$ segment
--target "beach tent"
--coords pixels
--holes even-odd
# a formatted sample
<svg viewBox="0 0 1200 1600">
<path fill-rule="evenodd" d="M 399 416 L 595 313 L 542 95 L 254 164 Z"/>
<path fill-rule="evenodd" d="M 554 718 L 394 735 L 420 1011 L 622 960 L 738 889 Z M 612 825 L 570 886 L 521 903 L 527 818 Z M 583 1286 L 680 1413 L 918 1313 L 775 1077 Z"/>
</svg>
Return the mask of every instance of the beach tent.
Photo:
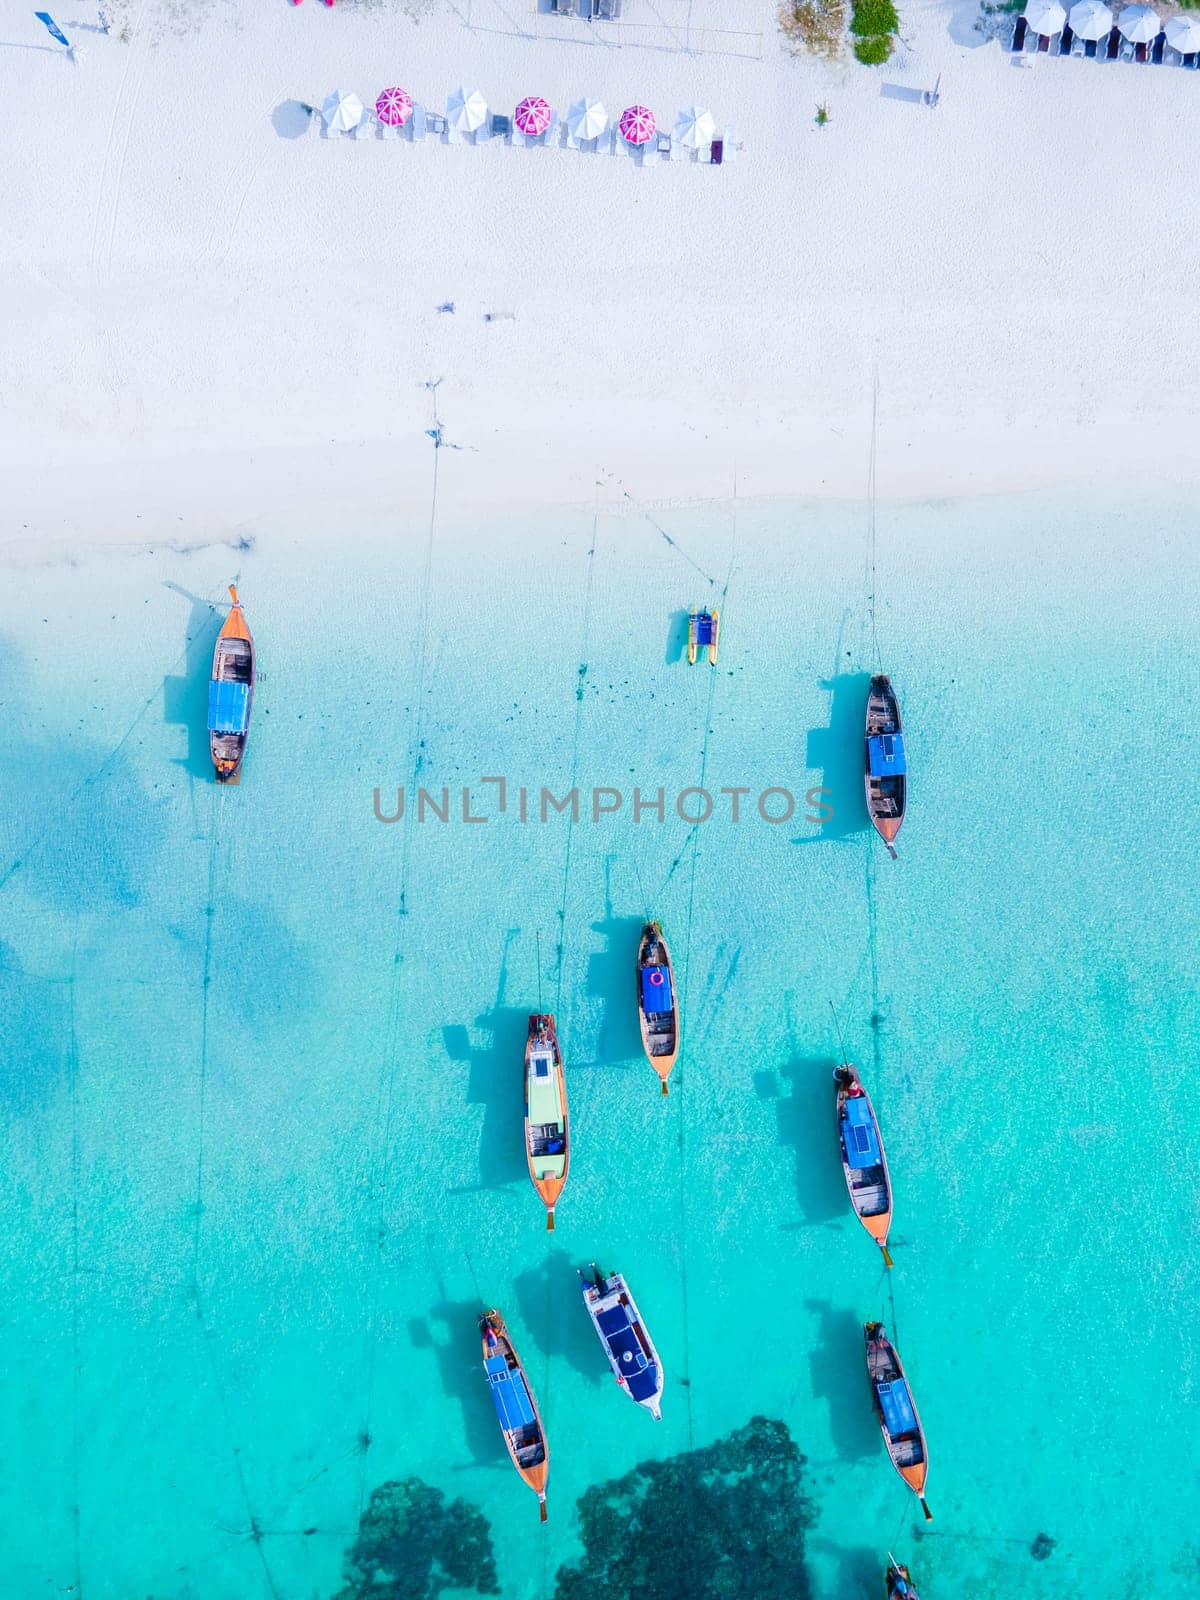
<svg viewBox="0 0 1200 1600">
<path fill-rule="evenodd" d="M 1188 55 L 1200 53 L 1200 22 L 1195 17 L 1173 16 L 1166 22 L 1165 31 L 1168 44 L 1181 55 Z"/>
<path fill-rule="evenodd" d="M 450 96 L 447 102 L 447 119 L 450 126 L 459 134 L 472 134 L 484 127 L 488 116 L 488 105 L 479 90 L 468 90 L 460 85 Z"/>
<path fill-rule="evenodd" d="M 362 121 L 364 110 L 361 100 L 352 92 L 339 89 L 328 95 L 322 106 L 322 115 L 327 129 L 333 132 L 348 132 L 355 128 Z"/>
<path fill-rule="evenodd" d="M 1137 4 L 1125 8 L 1118 16 L 1117 25 L 1122 36 L 1131 43 L 1138 44 L 1149 43 L 1157 37 L 1161 27 L 1160 20 L 1155 12 L 1145 5 Z"/>
<path fill-rule="evenodd" d="M 706 109 L 693 105 L 684 109 L 679 113 L 675 126 L 673 142 L 687 149 L 697 149 L 710 146 L 715 135 L 715 122 L 711 113 Z"/>
<path fill-rule="evenodd" d="M 1029 0 L 1024 13 L 1029 29 L 1040 36 L 1052 36 L 1061 32 L 1066 23 L 1066 12 L 1058 0 Z"/>
<path fill-rule="evenodd" d="M 546 133 L 550 125 L 551 117 L 551 106 L 542 96 L 527 96 L 515 107 L 514 120 L 517 130 L 527 137 L 536 137 Z"/>
<path fill-rule="evenodd" d="M 596 100 L 581 98 L 570 107 L 567 116 L 568 131 L 574 140 L 591 140 L 597 138 L 604 133 L 608 126 L 608 116 L 603 104 Z"/>
<path fill-rule="evenodd" d="M 1078 0 L 1069 13 L 1069 24 L 1075 36 L 1086 41 L 1098 40 L 1107 37 L 1111 30 L 1113 21 L 1110 8 L 1099 0 Z"/>
<path fill-rule="evenodd" d="M 656 131 L 656 122 L 652 112 L 644 106 L 635 104 L 628 107 L 623 111 L 619 121 L 619 130 L 622 137 L 628 143 L 635 146 L 645 145 L 652 139 Z"/>
<path fill-rule="evenodd" d="M 401 88 L 396 86 L 384 89 L 377 98 L 375 109 L 379 121 L 386 126 L 398 128 L 403 126 L 412 114 L 413 104 L 410 96 Z"/>
</svg>

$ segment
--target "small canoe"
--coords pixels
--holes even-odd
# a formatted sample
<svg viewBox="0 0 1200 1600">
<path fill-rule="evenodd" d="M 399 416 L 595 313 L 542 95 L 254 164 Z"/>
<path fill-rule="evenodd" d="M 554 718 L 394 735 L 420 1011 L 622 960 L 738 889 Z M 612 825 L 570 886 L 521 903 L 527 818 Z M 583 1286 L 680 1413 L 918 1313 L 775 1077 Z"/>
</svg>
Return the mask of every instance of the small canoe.
<svg viewBox="0 0 1200 1600">
<path fill-rule="evenodd" d="M 864 1325 L 867 1368 L 872 1387 L 874 1404 L 890 1459 L 899 1474 L 918 1497 L 927 1522 L 933 1520 L 924 1495 L 928 1469 L 928 1461 L 924 1434 L 902 1365 L 882 1323 L 875 1321 Z"/>
<path fill-rule="evenodd" d="M 546 1494 L 549 1454 L 539 1410 L 523 1368 L 510 1339 L 501 1313 L 494 1309 L 479 1317 L 482 1340 L 483 1364 L 504 1439 L 514 1465 L 521 1476 L 538 1497 L 541 1521 L 547 1521 Z"/>
<path fill-rule="evenodd" d="M 554 1230 L 555 1206 L 567 1179 L 569 1160 L 569 1124 L 564 1070 L 553 1015 L 530 1014 L 525 1055 L 525 1136 L 529 1173 L 534 1186 L 547 1208 L 547 1230 Z"/>
<path fill-rule="evenodd" d="M 254 646 L 235 587 L 230 586 L 231 608 L 216 641 L 209 689 L 208 718 L 211 757 L 218 783 L 237 783 L 248 737 L 255 676 Z"/>
<path fill-rule="evenodd" d="M 651 921 L 644 924 L 637 957 L 637 1001 L 642 1042 L 648 1060 L 661 1079 L 663 1096 L 668 1093 L 668 1078 L 677 1060 L 679 1045 L 678 1007 L 669 952 L 659 921 Z"/>
<path fill-rule="evenodd" d="M 694 665 L 701 650 L 707 650 L 709 663 L 716 666 L 718 658 L 720 611 L 692 608 L 689 615 L 688 662 Z"/>
<path fill-rule="evenodd" d="M 661 1399 L 664 1385 L 662 1364 L 623 1276 L 617 1273 L 604 1276 L 593 1262 L 591 1279 L 581 1274 L 584 1304 L 599 1337 L 617 1381 L 637 1404 L 648 1410 L 655 1420 L 661 1420 Z"/>
<path fill-rule="evenodd" d="M 895 859 L 894 841 L 903 823 L 906 809 L 906 760 L 901 719 L 897 698 L 887 675 L 878 675 L 871 678 L 866 715 L 865 738 L 865 784 L 867 808 L 873 825 Z"/>
<path fill-rule="evenodd" d="M 836 1117 L 844 1174 L 853 1208 L 863 1226 L 881 1249 L 886 1267 L 893 1265 L 887 1246 L 892 1217 L 892 1194 L 884 1146 L 872 1104 L 854 1066 L 844 1063 L 834 1071 L 836 1090 Z"/>
<path fill-rule="evenodd" d="M 887 1600 L 921 1600 L 912 1582 L 908 1566 L 897 1562 L 894 1557 L 889 1555 L 889 1563 L 886 1573 L 886 1584 Z"/>
</svg>

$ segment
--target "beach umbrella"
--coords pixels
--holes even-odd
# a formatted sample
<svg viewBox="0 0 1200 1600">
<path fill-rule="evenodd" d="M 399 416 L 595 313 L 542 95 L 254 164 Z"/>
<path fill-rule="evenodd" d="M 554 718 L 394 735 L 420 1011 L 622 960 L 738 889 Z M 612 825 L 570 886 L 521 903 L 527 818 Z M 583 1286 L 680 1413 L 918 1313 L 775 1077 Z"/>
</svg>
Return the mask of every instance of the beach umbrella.
<svg viewBox="0 0 1200 1600">
<path fill-rule="evenodd" d="M 361 122 L 364 110 L 361 100 L 352 92 L 339 89 L 328 95 L 322 106 L 322 115 L 327 128 L 332 131 L 349 132 Z"/>
<path fill-rule="evenodd" d="M 549 127 L 551 119 L 551 106 L 542 96 L 526 96 L 516 107 L 514 115 L 515 125 L 519 132 L 528 137 L 535 137 L 545 133 Z"/>
<path fill-rule="evenodd" d="M 1112 14 L 1109 8 L 1099 0 L 1078 0 L 1069 13 L 1069 24 L 1075 36 L 1086 41 L 1095 40 L 1107 37 L 1112 27 Z"/>
<path fill-rule="evenodd" d="M 1148 43 L 1157 37 L 1161 27 L 1160 20 L 1155 12 L 1145 5 L 1139 4 L 1125 7 L 1118 17 L 1117 24 L 1119 31 L 1126 40 L 1133 44 Z"/>
<path fill-rule="evenodd" d="M 645 145 L 656 133 L 656 123 L 652 112 L 646 107 L 639 105 L 631 105 L 624 110 L 619 121 L 619 130 L 623 138 L 629 143 L 636 146 Z"/>
<path fill-rule="evenodd" d="M 1066 14 L 1059 0 L 1030 0 L 1025 9 L 1024 16 L 1031 31 L 1040 35 L 1051 36 L 1061 32 L 1066 23 Z"/>
<path fill-rule="evenodd" d="M 488 115 L 487 103 L 479 90 L 468 90 L 460 85 L 449 98 L 447 104 L 447 117 L 450 124 L 457 132 L 464 134 L 474 133 L 483 127 Z"/>
<path fill-rule="evenodd" d="M 715 124 L 713 116 L 708 110 L 692 105 L 681 111 L 676 121 L 673 142 L 687 149 L 697 149 L 710 145 L 715 135 Z"/>
<path fill-rule="evenodd" d="M 570 108 L 567 115 L 568 130 L 575 140 L 588 140 L 597 138 L 604 133 L 608 125 L 608 115 L 603 105 L 600 101 L 584 98 L 575 102 Z"/>
<path fill-rule="evenodd" d="M 375 108 L 378 119 L 383 124 L 390 127 L 402 127 L 411 115 L 413 108 L 411 97 L 400 87 L 391 87 L 382 91 L 377 99 Z"/>
<path fill-rule="evenodd" d="M 1182 55 L 1190 55 L 1200 52 L 1200 22 L 1195 17 L 1173 16 L 1166 22 L 1165 29 L 1167 41 L 1173 49 Z"/>
</svg>

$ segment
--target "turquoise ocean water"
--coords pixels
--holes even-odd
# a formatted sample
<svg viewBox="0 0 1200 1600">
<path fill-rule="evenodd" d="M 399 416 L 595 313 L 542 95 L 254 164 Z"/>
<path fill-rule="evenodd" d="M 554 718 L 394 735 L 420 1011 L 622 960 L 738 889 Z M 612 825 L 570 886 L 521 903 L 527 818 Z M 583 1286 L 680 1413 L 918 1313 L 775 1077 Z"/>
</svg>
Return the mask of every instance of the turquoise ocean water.
<svg viewBox="0 0 1200 1600">
<path fill-rule="evenodd" d="M 1032 1600 L 1194 1594 L 1197 1580 L 1196 1135 L 1195 649 L 1199 563 L 1184 507 L 1069 504 L 1043 498 L 879 507 L 872 640 L 870 546 L 863 507 L 712 505 L 457 526 L 379 528 L 339 542 L 253 528 L 248 548 L 136 546 L 8 567 L 0 611 L 0 690 L 9 742 L 0 849 L 0 1111 L 4 1124 L 0 1595 L 118 1600 L 388 1600 L 491 1589 L 518 1600 L 567 1595 L 587 1543 L 595 1570 L 632 1543 L 639 1493 L 659 1494 L 659 1578 L 597 1577 L 600 1596 L 784 1593 L 771 1553 L 805 1543 L 797 1596 L 878 1596 L 887 1548 L 910 1562 L 925 1600 L 992 1593 Z M 523 1169 L 520 1068 L 526 1013 L 538 1007 L 538 932 L 543 1004 L 559 1018 L 574 1121 L 572 1171 L 552 1236 Z M 830 1071 L 839 1049 L 829 1001 L 881 1114 L 897 1197 L 892 1280 L 848 1211 L 833 1130 Z M 238 577 L 262 670 L 243 785 L 218 792 L 206 758 L 205 682 L 226 581 Z M 668 1369 L 660 1426 L 618 1394 L 579 1304 L 573 1269 L 595 1258 L 629 1276 Z M 506 1461 L 478 1364 L 477 1311 L 502 1308 L 538 1395 L 551 1439 L 550 1524 Z M 886 1462 L 862 1373 L 861 1320 L 882 1314 L 895 1332 L 929 1435 L 931 1528 Z M 866 827 L 858 765 L 865 678 L 879 659 L 900 689 L 908 736 L 912 804 L 894 865 Z M 637 1046 L 631 962 L 643 913 L 663 920 L 683 996 L 683 1054 L 666 1101 Z M 713 1469 L 754 1415 L 785 1423 L 801 1453 L 771 1529 Z M 743 821 L 631 820 L 634 787 L 750 786 Z M 704 1474 L 729 1524 L 727 1569 L 689 1574 L 691 1479 Z M 449 786 L 459 821 L 375 821 L 372 791 Z M 718 670 L 682 661 L 682 611 L 720 596 L 725 619 Z M 834 820 L 762 823 L 754 794 L 828 788 Z M 519 823 L 520 786 L 583 791 L 585 813 Z M 625 812 L 593 824 L 586 809 L 593 785 L 624 790 Z M 509 779 L 509 813 L 499 816 L 484 774 Z M 464 783 L 491 822 L 461 822 Z"/>
</svg>

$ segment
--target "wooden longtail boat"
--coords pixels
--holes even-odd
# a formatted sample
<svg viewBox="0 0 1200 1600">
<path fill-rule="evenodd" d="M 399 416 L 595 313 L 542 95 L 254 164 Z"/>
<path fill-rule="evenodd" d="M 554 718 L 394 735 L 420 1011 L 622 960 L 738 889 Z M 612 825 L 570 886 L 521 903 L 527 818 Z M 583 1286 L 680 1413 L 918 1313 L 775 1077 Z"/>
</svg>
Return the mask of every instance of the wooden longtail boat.
<svg viewBox="0 0 1200 1600">
<path fill-rule="evenodd" d="M 921 1600 L 913 1584 L 908 1566 L 898 1562 L 889 1553 L 889 1563 L 886 1573 L 886 1584 L 887 1600 Z"/>
<path fill-rule="evenodd" d="M 867 809 L 873 824 L 894 860 L 896 856 L 894 841 L 903 823 L 906 809 L 906 761 L 902 725 L 897 698 L 887 675 L 878 675 L 871 678 L 866 715 L 865 738 L 865 785 Z"/>
<path fill-rule="evenodd" d="M 661 1420 L 661 1400 L 664 1384 L 662 1364 L 623 1276 L 617 1273 L 604 1276 L 592 1262 L 592 1278 L 581 1275 L 584 1304 L 603 1346 L 617 1381 L 637 1404 L 648 1410 L 655 1420 Z"/>
<path fill-rule="evenodd" d="M 892 1194 L 884 1146 L 872 1104 L 854 1066 L 847 1062 L 835 1069 L 836 1099 L 836 1117 L 844 1174 L 853 1208 L 863 1226 L 880 1247 L 886 1267 L 893 1265 L 887 1246 L 892 1217 Z"/>
<path fill-rule="evenodd" d="M 668 1093 L 668 1078 L 677 1060 L 679 1045 L 678 1004 L 669 954 L 659 921 L 650 921 L 644 924 L 637 959 L 637 999 L 641 1037 L 648 1060 L 661 1079 L 663 1096 Z"/>
<path fill-rule="evenodd" d="M 211 757 L 218 782 L 237 784 L 248 736 L 255 678 L 255 658 L 252 636 L 244 618 L 236 587 L 228 587 L 233 605 L 216 640 L 209 690 L 208 723 Z"/>
<path fill-rule="evenodd" d="M 546 1498 L 549 1452 L 539 1411 L 522 1365 L 510 1339 L 501 1313 L 494 1308 L 480 1317 L 479 1324 L 482 1340 L 483 1364 L 507 1448 L 516 1470 L 538 1497 L 541 1521 L 547 1521 Z"/>
<path fill-rule="evenodd" d="M 924 1434 L 899 1356 L 887 1336 L 883 1324 L 877 1321 L 864 1325 L 867 1368 L 872 1387 L 874 1403 L 889 1456 L 898 1473 L 918 1497 L 927 1522 L 933 1520 L 924 1493 L 928 1470 L 928 1461 Z"/>
<path fill-rule="evenodd" d="M 553 1014 L 530 1014 L 525 1055 L 525 1135 L 529 1173 L 534 1186 L 547 1208 L 547 1230 L 554 1230 L 555 1206 L 567 1179 L 569 1162 L 569 1123 L 564 1069 Z"/>
<path fill-rule="evenodd" d="M 689 615 L 688 658 L 689 664 L 695 664 L 700 650 L 705 648 L 710 664 L 716 666 L 718 658 L 720 616 L 719 609 L 708 610 L 692 608 Z"/>
</svg>

